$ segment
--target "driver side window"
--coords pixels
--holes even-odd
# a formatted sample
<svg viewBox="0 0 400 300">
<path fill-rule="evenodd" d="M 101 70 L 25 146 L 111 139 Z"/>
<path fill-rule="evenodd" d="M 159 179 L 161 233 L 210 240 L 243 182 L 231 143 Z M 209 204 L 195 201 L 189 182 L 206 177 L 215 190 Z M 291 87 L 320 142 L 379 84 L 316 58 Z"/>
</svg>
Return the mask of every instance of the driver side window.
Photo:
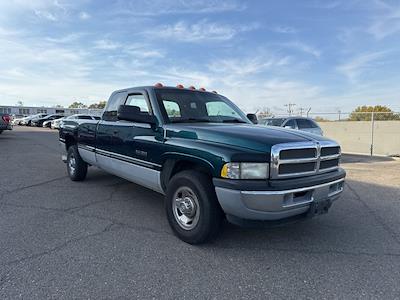
<svg viewBox="0 0 400 300">
<path fill-rule="evenodd" d="M 139 107 L 140 111 L 140 112 L 149 114 L 150 110 L 150 108 L 146 99 L 143 94 L 132 94 L 130 95 L 129 95 L 126 101 L 125 105 L 134 106 Z"/>
</svg>

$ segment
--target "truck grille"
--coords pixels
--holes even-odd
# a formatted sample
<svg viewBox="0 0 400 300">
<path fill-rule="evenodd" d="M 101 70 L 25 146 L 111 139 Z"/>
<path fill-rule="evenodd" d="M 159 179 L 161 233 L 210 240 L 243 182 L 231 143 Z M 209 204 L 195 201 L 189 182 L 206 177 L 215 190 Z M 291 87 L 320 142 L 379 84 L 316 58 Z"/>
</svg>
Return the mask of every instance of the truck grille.
<svg viewBox="0 0 400 300">
<path fill-rule="evenodd" d="M 313 175 L 334 170 L 338 168 L 341 154 L 340 146 L 336 143 L 332 141 L 323 141 L 319 142 L 305 142 L 278 144 L 273 146 L 271 150 L 271 179 L 297 177 Z"/>
</svg>

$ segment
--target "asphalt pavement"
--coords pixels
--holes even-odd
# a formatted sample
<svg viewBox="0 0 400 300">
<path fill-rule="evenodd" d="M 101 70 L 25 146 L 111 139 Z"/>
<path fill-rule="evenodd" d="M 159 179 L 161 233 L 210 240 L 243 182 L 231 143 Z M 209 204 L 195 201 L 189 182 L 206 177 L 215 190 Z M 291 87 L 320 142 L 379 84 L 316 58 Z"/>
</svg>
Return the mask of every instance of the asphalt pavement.
<svg viewBox="0 0 400 300">
<path fill-rule="evenodd" d="M 2 132 L 0 139 L 0 299 L 116 299 L 176 299 L 221 299 L 318 298 L 335 299 L 374 298 L 389 299 L 400 298 L 400 161 L 389 159 L 365 159 L 361 157 L 344 157 L 343 164 L 348 173 L 344 194 L 333 206 L 328 214 L 303 222 L 273 229 L 244 229 L 225 223 L 218 239 L 210 245 L 192 246 L 181 241 L 172 234 L 166 219 L 161 195 L 92 167 L 85 182 L 71 182 L 67 176 L 65 164 L 60 159 L 57 132 L 39 128 L 15 127 L 13 131 Z"/>
</svg>

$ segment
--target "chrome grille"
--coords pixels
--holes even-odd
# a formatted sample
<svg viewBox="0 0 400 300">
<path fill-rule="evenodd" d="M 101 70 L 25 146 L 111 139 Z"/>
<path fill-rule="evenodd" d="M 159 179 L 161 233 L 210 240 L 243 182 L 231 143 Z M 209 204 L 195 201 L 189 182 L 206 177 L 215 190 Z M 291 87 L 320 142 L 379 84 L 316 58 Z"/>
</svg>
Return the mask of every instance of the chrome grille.
<svg viewBox="0 0 400 300">
<path fill-rule="evenodd" d="M 322 141 L 318 142 L 305 142 L 278 144 L 273 146 L 271 150 L 271 179 L 297 177 L 313 175 L 334 170 L 338 168 L 341 153 L 340 146 L 336 143 L 332 141 Z"/>
</svg>

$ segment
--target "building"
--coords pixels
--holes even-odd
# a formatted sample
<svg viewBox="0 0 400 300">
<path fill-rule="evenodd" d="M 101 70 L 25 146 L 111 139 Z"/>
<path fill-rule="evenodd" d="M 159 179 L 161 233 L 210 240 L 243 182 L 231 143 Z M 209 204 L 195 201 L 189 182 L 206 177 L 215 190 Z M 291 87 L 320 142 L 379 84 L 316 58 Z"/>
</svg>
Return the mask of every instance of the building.
<svg viewBox="0 0 400 300">
<path fill-rule="evenodd" d="M 89 114 L 101 116 L 102 109 L 75 108 L 51 107 L 41 107 L 19 106 L 6 106 L 0 105 L 0 113 L 6 113 L 10 115 L 26 115 L 24 116 L 31 115 L 40 113 L 49 114 L 63 114 L 67 116 L 75 114 Z"/>
</svg>

